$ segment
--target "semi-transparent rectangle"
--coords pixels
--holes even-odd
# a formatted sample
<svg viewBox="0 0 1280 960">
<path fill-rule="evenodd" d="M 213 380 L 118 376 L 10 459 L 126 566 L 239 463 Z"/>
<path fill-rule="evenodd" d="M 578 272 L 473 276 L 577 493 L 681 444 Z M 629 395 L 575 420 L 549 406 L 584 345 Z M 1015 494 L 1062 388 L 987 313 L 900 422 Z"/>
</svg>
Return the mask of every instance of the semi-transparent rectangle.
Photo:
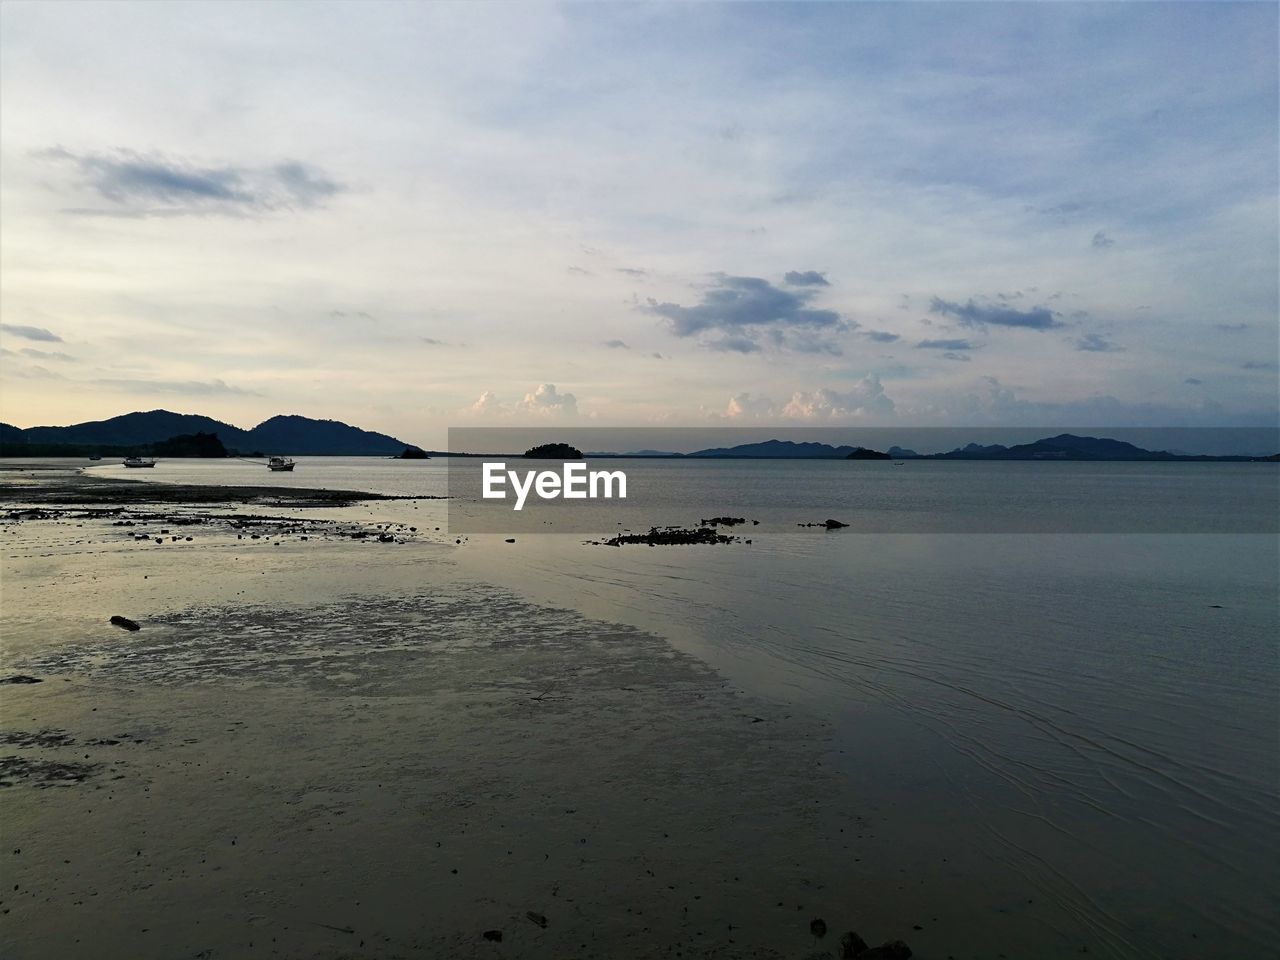
<svg viewBox="0 0 1280 960">
<path fill-rule="evenodd" d="M 834 533 L 1280 533 L 1280 430 L 1273 428 L 604 428 L 463 428 L 448 431 L 449 532 L 454 533 L 566 533 L 605 537 L 669 526 L 693 529 L 720 517 L 743 518 L 744 524 L 721 528 L 742 537 L 818 531 L 829 519 L 847 525 Z M 627 497 L 613 498 L 542 499 L 532 490 L 521 511 L 513 510 L 514 498 L 486 499 L 481 496 L 484 463 L 502 463 L 508 471 L 562 471 L 562 461 L 525 458 L 526 450 L 545 444 L 566 444 L 582 453 L 587 470 L 625 473 Z"/>
</svg>

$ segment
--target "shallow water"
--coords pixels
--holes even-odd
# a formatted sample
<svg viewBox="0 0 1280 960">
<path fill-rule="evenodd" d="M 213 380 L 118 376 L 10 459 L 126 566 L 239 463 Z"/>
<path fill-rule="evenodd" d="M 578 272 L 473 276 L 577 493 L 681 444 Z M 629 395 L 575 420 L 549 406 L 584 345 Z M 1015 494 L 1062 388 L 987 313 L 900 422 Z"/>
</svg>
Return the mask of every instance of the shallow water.
<svg viewBox="0 0 1280 960">
<path fill-rule="evenodd" d="M 652 522 L 689 523 L 712 512 L 762 517 L 749 546 L 609 549 L 566 535 L 469 536 L 454 554 L 463 570 L 536 599 L 665 635 L 750 691 L 801 708 L 831 722 L 850 797 L 875 822 L 879 864 L 942 942 L 1029 956 L 1068 955 L 1086 943 L 1094 955 L 1125 957 L 1203 956 L 1270 948 L 1277 885 L 1280 681 L 1274 469 L 1258 464 L 1052 465 L 1058 483 L 1041 471 L 1029 502 L 1027 463 L 929 473 L 909 467 L 867 475 L 855 501 L 811 465 L 663 461 L 639 468 L 664 474 L 664 499 Z M 929 509 L 982 529 L 981 504 L 1043 503 L 1047 491 L 1075 490 L 1053 507 L 1067 519 L 1094 504 L 1132 528 L 1178 532 L 1115 534 L 829 533 L 792 526 L 847 510 L 882 518 L 899 509 L 902 484 L 928 493 Z M 143 478 L 153 482 L 276 483 L 428 496 L 445 493 L 446 463 L 314 458 L 287 475 L 236 462 L 166 462 Z M 444 524 L 441 501 L 360 504 L 342 514 Z"/>
</svg>

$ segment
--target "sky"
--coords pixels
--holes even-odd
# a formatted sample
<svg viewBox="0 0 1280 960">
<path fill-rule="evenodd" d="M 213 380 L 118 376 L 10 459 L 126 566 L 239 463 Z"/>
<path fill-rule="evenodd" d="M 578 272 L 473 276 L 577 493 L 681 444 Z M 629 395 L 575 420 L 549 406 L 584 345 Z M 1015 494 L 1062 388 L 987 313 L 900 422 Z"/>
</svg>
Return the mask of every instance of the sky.
<svg viewBox="0 0 1280 960">
<path fill-rule="evenodd" d="M 69 423 L 156 408 L 209 415 L 246 428 L 280 412 L 337 419 L 433 447 L 449 427 L 494 425 L 1275 426 L 1278 415 L 1278 6 L 1270 3 L 784 4 L 6 3 L 0 14 L 0 420 L 22 426 Z"/>
</svg>

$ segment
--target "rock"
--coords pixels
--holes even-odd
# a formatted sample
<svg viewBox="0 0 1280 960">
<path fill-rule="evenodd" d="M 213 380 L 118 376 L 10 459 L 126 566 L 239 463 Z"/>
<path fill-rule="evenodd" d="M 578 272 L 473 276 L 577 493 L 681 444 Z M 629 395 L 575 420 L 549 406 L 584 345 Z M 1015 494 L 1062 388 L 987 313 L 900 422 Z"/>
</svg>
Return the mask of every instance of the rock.
<svg viewBox="0 0 1280 960">
<path fill-rule="evenodd" d="M 850 525 L 833 519 L 827 519 L 824 523 L 824 525 L 828 530 L 848 527 Z"/>
<path fill-rule="evenodd" d="M 547 927 L 548 921 L 547 917 L 541 914 L 529 910 L 525 915 L 529 920 L 541 928 L 545 929 Z"/>
<path fill-rule="evenodd" d="M 508 538 L 503 542 L 510 543 L 514 543 L 516 542 L 515 538 Z"/>
<path fill-rule="evenodd" d="M 716 526 L 718 525 L 731 526 L 742 524 L 746 522 L 745 518 L 739 517 L 721 516 L 708 519 L 703 519 L 699 521 L 702 526 Z"/>
<path fill-rule="evenodd" d="M 815 918 L 810 923 L 810 931 L 813 936 L 819 938 L 825 937 L 827 930 L 827 926 L 825 922 L 822 918 Z"/>
<path fill-rule="evenodd" d="M 483 932 L 483 939 L 494 942 L 502 942 L 503 936 L 502 931 L 494 929 L 495 930 L 488 930 Z"/>
<path fill-rule="evenodd" d="M 841 936 L 840 943 L 840 957 L 844 960 L 852 960 L 868 949 L 868 945 L 856 931 L 848 931 Z"/>
<path fill-rule="evenodd" d="M 109 621 L 111 624 L 129 631 L 137 631 L 141 629 L 137 622 L 125 617 L 117 615 L 112 615 Z"/>
<path fill-rule="evenodd" d="M 899 939 L 865 951 L 857 955 L 858 960 L 908 960 L 913 954 L 909 946 Z"/>
<path fill-rule="evenodd" d="M 0 684 L 33 684 L 43 682 L 42 679 L 24 675 L 14 675 L 0 679 Z"/>
</svg>

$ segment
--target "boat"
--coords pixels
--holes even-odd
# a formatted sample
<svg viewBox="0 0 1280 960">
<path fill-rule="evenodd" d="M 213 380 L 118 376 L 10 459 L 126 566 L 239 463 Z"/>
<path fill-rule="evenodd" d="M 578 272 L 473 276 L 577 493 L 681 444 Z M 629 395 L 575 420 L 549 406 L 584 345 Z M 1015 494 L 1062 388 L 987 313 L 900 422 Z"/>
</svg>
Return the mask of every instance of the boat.
<svg viewBox="0 0 1280 960">
<path fill-rule="evenodd" d="M 272 456 L 267 463 L 269 470 L 276 472 L 286 471 L 290 472 L 294 470 L 295 465 L 295 461 L 286 457 Z"/>
<path fill-rule="evenodd" d="M 156 465 L 156 460 L 152 458 L 130 456 L 124 459 L 123 465 L 128 468 L 154 468 Z"/>
<path fill-rule="evenodd" d="M 90 455 L 88 459 L 91 461 L 101 461 L 103 456 L 96 454 Z"/>
</svg>

